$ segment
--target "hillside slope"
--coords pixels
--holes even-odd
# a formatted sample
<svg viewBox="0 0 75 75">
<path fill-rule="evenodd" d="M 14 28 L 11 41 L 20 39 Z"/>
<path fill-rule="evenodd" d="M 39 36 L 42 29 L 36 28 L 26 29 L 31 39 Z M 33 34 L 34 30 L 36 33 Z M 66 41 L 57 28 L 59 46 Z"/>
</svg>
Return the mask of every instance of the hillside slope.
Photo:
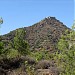
<svg viewBox="0 0 75 75">
<path fill-rule="evenodd" d="M 33 50 L 39 50 L 43 49 L 52 51 L 53 50 L 54 50 L 58 40 L 63 33 L 64 33 L 66 29 L 70 29 L 61 22 L 54 17 L 48 17 L 44 19 L 37 23 L 33 25 L 28 27 L 24 27 L 24 29 L 26 32 L 25 38 L 28 42 L 30 46 L 30 49 Z M 9 42 L 7 41 L 12 40 L 13 40 L 15 34 L 15 30 L 13 31 L 12 31 L 9 33 L 3 36 L 3 41 Z"/>
<path fill-rule="evenodd" d="M 8 51 L 14 49 L 9 47 L 12 47 L 10 46 L 11 40 L 13 43 L 13 39 L 15 35 L 17 29 L 7 34 L 2 36 L 2 41 L 3 41 L 5 46 L 4 49 L 6 50 L 6 54 L 4 54 L 4 58 L 2 55 L 2 59 L 0 56 L 0 75 L 35 75 L 33 74 L 38 75 L 36 74 L 40 75 L 38 74 L 43 75 L 59 75 L 59 71 L 56 65 L 56 61 L 54 59 L 54 55 L 55 49 L 57 52 L 56 46 L 58 41 L 62 34 L 64 34 L 65 30 L 68 30 L 66 29 L 71 30 L 67 27 L 61 22 L 54 17 L 48 17 L 33 25 L 28 27 L 20 28 L 17 30 L 24 29 L 26 31 L 26 35 L 24 35 L 24 39 L 27 40 L 30 46 L 30 50 L 34 50 L 35 51 L 30 51 L 31 53 L 29 55 L 25 56 L 22 55 L 18 56 L 18 55 L 15 57 L 7 58 L 7 56 L 12 56 L 8 54 L 10 54 L 10 52 L 14 55 L 11 51 Z M 49 74 L 46 73 L 50 72 L 49 73 Z"/>
</svg>

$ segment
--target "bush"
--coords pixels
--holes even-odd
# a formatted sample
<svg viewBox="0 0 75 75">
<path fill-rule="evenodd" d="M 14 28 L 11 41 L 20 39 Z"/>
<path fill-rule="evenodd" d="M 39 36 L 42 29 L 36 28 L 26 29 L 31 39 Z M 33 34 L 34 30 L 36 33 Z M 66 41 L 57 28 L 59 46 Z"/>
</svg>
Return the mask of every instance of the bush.
<svg viewBox="0 0 75 75">
<path fill-rule="evenodd" d="M 62 68 L 63 70 L 60 75 L 75 75 L 75 31 L 73 30 L 71 30 L 70 33 L 66 33 L 66 35 L 63 35 L 59 41 L 58 44 L 58 49 L 59 49 L 56 53 L 56 57 L 55 57 L 57 62 L 57 66 Z"/>
<path fill-rule="evenodd" d="M 39 50 L 41 51 L 31 52 L 30 56 L 37 60 L 38 61 L 43 59 L 46 60 L 52 60 L 54 56 L 53 53 L 51 53 L 46 50 Z"/>
<path fill-rule="evenodd" d="M 26 62 L 31 65 L 36 64 L 36 60 L 32 57 L 28 56 L 21 56 L 21 60 L 22 59 Z"/>
<path fill-rule="evenodd" d="M 3 48 L 4 50 L 3 43 L 3 42 L 0 42 L 0 56 L 3 52 Z"/>
<path fill-rule="evenodd" d="M 25 33 L 26 32 L 22 29 L 18 29 L 17 31 L 16 29 L 16 34 L 13 41 L 14 41 L 14 49 L 18 50 L 20 54 L 25 55 L 26 55 L 30 53 L 29 49 L 29 45 L 25 39 L 24 41 L 25 37 L 24 39 Z"/>
<path fill-rule="evenodd" d="M 7 54 L 7 59 L 15 58 L 19 56 L 20 56 L 20 54 L 17 50 L 11 49 L 10 49 Z"/>
<path fill-rule="evenodd" d="M 40 61 L 39 61 L 37 65 L 34 67 L 37 69 L 47 69 L 52 66 L 51 62 L 47 60 L 42 60 Z"/>
</svg>

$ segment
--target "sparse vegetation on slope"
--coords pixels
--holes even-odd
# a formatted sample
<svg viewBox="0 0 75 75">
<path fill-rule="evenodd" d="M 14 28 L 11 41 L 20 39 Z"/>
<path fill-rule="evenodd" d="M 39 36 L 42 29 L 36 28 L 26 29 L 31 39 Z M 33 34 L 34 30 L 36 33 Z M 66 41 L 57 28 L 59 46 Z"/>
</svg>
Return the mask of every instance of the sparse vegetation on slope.
<svg viewBox="0 0 75 75">
<path fill-rule="evenodd" d="M 3 75 L 40 75 L 45 74 L 50 75 L 48 74 L 59 75 L 73 75 L 75 74 L 74 70 L 75 64 L 74 57 L 75 59 L 75 48 L 74 44 L 75 38 L 75 31 L 68 28 L 62 23 L 54 17 L 48 17 L 38 23 L 35 24 L 29 27 L 21 28 L 15 30 L 5 35 L 1 36 L 0 45 L 0 74 Z"/>
<path fill-rule="evenodd" d="M 60 67 L 62 69 L 62 73 L 61 71 L 60 75 L 75 75 L 75 31 L 74 30 L 75 28 L 74 25 L 71 31 L 67 31 L 66 30 L 65 35 L 62 36 L 58 43 L 58 49 L 59 49 L 56 53 L 56 59 L 58 67 Z"/>
</svg>

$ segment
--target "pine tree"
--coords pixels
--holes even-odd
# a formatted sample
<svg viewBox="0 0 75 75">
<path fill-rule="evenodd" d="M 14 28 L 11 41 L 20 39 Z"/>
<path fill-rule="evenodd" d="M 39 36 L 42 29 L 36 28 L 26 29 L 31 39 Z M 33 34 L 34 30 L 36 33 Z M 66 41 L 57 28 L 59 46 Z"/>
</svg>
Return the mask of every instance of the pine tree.
<svg viewBox="0 0 75 75">
<path fill-rule="evenodd" d="M 24 40 L 25 38 L 24 37 L 26 33 L 23 29 L 17 29 L 16 32 L 14 39 L 14 48 L 20 52 L 18 53 L 24 54 L 22 55 L 27 55 L 29 52 L 29 46 L 26 40 Z"/>
<path fill-rule="evenodd" d="M 75 23 L 72 27 L 72 30 L 70 31 L 66 31 L 66 34 L 62 36 L 58 43 L 58 52 L 56 52 L 56 57 L 58 66 L 62 68 L 63 70 L 60 75 L 75 75 L 75 29 L 74 31 L 75 27 Z"/>
<path fill-rule="evenodd" d="M 0 37 L 0 54 L 2 54 L 3 50 L 3 44 L 1 36 Z M 0 22 L 0 26 L 3 22 L 3 19 L 1 17 Z"/>
<path fill-rule="evenodd" d="M 3 20 L 1 16 L 0 21 L 0 26 L 3 22 Z"/>
</svg>

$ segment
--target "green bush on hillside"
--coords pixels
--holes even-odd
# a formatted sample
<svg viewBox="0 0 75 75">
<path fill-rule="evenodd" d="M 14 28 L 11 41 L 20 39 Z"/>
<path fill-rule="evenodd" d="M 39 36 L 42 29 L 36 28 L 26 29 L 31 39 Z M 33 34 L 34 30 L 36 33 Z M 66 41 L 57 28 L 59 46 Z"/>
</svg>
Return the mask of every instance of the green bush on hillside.
<svg viewBox="0 0 75 75">
<path fill-rule="evenodd" d="M 4 46 L 3 48 L 3 42 L 1 40 L 2 40 L 0 36 L 0 55 L 2 54 Z M 1 17 L 0 22 L 0 26 L 3 22 L 3 19 Z"/>
<path fill-rule="evenodd" d="M 3 46 L 3 42 L 0 42 L 0 54 L 4 53 L 3 52 L 4 47 Z"/>
<path fill-rule="evenodd" d="M 75 75 L 75 32 L 73 28 L 69 33 L 68 30 L 65 34 L 65 35 L 62 36 L 58 43 L 58 49 L 59 49 L 56 53 L 56 57 L 55 57 L 57 61 L 57 66 L 61 68 L 62 68 L 62 73 L 61 71 L 60 75 Z"/>
<path fill-rule="evenodd" d="M 14 38 L 14 45 L 13 43 L 14 47 L 15 50 L 18 50 L 19 53 L 23 55 L 25 55 L 29 54 L 29 46 L 26 40 L 24 40 L 25 38 L 24 37 L 26 33 L 23 29 L 18 29 L 17 31 L 16 29 L 16 34 Z"/>
<path fill-rule="evenodd" d="M 9 53 L 8 51 L 6 58 L 7 56 L 7 59 L 19 57 L 20 55 L 20 54 L 17 50 L 11 49 L 10 48 Z"/>
</svg>

